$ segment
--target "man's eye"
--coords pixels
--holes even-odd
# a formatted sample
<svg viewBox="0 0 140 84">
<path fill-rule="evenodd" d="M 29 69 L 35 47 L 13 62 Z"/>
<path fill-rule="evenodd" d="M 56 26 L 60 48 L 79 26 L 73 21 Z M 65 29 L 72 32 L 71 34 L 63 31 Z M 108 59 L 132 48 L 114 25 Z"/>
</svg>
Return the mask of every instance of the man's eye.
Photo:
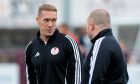
<svg viewBox="0 0 140 84">
<path fill-rule="evenodd" d="M 56 22 L 56 19 L 44 19 L 43 21 L 46 23 L 50 21 L 52 22 Z"/>
<path fill-rule="evenodd" d="M 56 19 L 53 19 L 50 21 L 55 22 L 56 22 Z"/>
<path fill-rule="evenodd" d="M 51 20 L 47 19 L 42 20 L 45 22 L 49 22 Z"/>
</svg>

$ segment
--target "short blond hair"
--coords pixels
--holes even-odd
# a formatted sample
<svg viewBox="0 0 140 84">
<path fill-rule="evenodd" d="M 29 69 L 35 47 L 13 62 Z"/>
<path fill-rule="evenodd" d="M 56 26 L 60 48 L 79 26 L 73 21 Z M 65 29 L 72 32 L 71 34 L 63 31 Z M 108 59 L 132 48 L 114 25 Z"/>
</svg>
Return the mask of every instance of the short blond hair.
<svg viewBox="0 0 140 84">
<path fill-rule="evenodd" d="M 56 7 L 50 4 L 44 4 L 40 6 L 38 10 L 38 14 L 39 16 L 41 12 L 44 11 L 52 11 L 57 12 L 57 11 Z"/>
</svg>

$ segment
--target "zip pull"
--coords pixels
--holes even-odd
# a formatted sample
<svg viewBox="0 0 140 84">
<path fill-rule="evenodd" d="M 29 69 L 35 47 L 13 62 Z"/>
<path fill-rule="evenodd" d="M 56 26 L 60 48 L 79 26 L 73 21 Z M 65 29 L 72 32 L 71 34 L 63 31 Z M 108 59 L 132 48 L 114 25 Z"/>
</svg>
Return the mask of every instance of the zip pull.
<svg viewBox="0 0 140 84">
<path fill-rule="evenodd" d="M 45 46 L 47 45 L 47 42 L 44 42 Z"/>
</svg>

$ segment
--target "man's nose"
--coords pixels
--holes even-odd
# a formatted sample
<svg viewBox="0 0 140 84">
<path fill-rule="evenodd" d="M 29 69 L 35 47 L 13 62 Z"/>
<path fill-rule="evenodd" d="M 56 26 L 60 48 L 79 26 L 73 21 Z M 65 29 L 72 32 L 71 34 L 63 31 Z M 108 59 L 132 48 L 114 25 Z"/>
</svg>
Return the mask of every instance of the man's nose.
<svg viewBox="0 0 140 84">
<path fill-rule="evenodd" d="M 49 21 L 48 24 L 48 26 L 51 26 L 49 27 L 53 26 L 53 22 L 51 21 Z"/>
</svg>

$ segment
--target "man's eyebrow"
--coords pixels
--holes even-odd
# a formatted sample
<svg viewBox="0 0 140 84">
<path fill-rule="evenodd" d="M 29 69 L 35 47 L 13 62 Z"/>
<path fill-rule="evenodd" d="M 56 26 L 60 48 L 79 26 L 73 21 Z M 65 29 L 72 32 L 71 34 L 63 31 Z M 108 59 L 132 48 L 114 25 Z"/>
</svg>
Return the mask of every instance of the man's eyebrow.
<svg viewBox="0 0 140 84">
<path fill-rule="evenodd" d="M 52 20 L 57 18 L 45 18 L 42 20 Z"/>
<path fill-rule="evenodd" d="M 58 20 L 55 18 L 44 18 L 43 21 L 47 21 L 54 20 Z"/>
</svg>

